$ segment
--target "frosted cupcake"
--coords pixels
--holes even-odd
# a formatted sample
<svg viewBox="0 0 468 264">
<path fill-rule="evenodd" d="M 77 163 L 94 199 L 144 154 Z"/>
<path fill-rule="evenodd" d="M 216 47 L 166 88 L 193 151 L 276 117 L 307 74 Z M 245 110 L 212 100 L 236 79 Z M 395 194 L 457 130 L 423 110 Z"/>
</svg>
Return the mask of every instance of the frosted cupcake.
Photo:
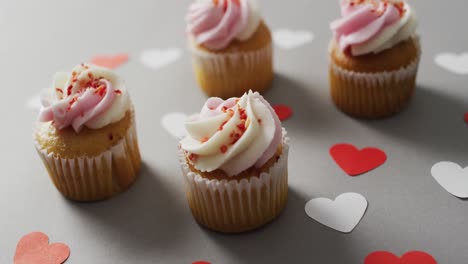
<svg viewBox="0 0 468 264">
<path fill-rule="evenodd" d="M 193 59 L 193 65 L 197 81 L 202 90 L 209 96 L 214 96 L 224 98 L 237 97 L 250 90 L 262 92 L 269 88 L 273 79 L 272 46 L 272 39 L 270 31 L 261 17 L 256 0 L 196 0 L 191 5 L 186 19 L 187 23 L 187 31 L 189 38 L 189 46 Z"/>
<path fill-rule="evenodd" d="M 52 88 L 46 90 L 42 99 L 43 106 L 39 115 L 39 120 L 34 133 L 36 148 L 46 167 L 50 177 L 58 190 L 69 199 L 80 201 L 92 201 L 105 199 L 125 190 L 134 182 L 140 169 L 141 161 L 137 140 L 134 112 L 129 95 L 124 84 L 114 73 L 107 69 L 95 66 L 82 64 L 74 68 L 71 73 L 60 72 L 56 74 Z"/>
<path fill-rule="evenodd" d="M 334 35 L 330 48 L 330 77 L 331 95 L 336 106 L 344 112 L 359 118 L 379 118 L 389 116 L 402 110 L 409 102 L 414 92 L 420 54 L 419 40 L 416 33 L 417 23 L 414 11 L 405 1 L 375 0 L 341 0 L 341 7 L 342 17 L 331 24 Z"/>
<path fill-rule="evenodd" d="M 253 230 L 275 219 L 280 213 L 286 204 L 288 189 L 288 153 L 289 147 L 286 133 L 274 111 L 259 93 L 250 92 L 239 98 L 232 98 L 225 101 L 219 98 L 210 98 L 203 107 L 201 113 L 190 118 L 186 123 L 188 134 L 180 143 L 180 161 L 186 185 L 187 198 L 194 218 L 202 225 L 216 231 L 232 233 Z"/>
</svg>

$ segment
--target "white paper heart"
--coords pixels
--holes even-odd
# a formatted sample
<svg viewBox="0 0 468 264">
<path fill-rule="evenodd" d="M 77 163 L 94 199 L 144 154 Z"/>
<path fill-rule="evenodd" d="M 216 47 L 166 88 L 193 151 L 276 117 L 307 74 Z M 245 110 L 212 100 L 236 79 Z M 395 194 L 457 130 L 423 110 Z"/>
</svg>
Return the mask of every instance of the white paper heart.
<svg viewBox="0 0 468 264">
<path fill-rule="evenodd" d="M 305 211 L 308 216 L 320 223 L 335 230 L 345 233 L 351 232 L 357 225 L 363 217 L 368 205 L 366 198 L 357 193 L 345 193 L 340 195 L 333 201 L 327 198 L 319 198 L 313 199 L 306 203 L 305 207 Z"/>
<path fill-rule="evenodd" d="M 286 29 L 278 29 L 273 34 L 274 43 L 279 47 L 286 50 L 294 49 L 304 45 L 310 42 L 314 39 L 314 34 L 308 31 L 300 30 L 295 30 L 297 31 Z"/>
<path fill-rule="evenodd" d="M 178 48 L 171 48 L 167 49 L 151 49 L 143 51 L 140 58 L 142 64 L 152 69 L 157 70 L 174 62 L 178 60 L 182 56 L 182 51 Z"/>
<path fill-rule="evenodd" d="M 453 195 L 460 198 L 468 198 L 468 167 L 463 168 L 459 165 L 455 163 L 447 161 L 443 161 L 435 164 L 431 169 L 431 173 L 435 180 L 447 191 Z"/>
<path fill-rule="evenodd" d="M 460 54 L 448 53 L 444 53 L 438 54 L 435 58 L 435 63 L 441 67 L 447 70 L 457 74 L 468 74 L 468 52 Z"/>
<path fill-rule="evenodd" d="M 175 112 L 173 113 L 169 113 L 163 116 L 161 120 L 161 124 L 164 129 L 170 134 L 176 138 L 181 139 L 186 135 L 185 122 L 188 116 L 183 113 Z"/>
</svg>

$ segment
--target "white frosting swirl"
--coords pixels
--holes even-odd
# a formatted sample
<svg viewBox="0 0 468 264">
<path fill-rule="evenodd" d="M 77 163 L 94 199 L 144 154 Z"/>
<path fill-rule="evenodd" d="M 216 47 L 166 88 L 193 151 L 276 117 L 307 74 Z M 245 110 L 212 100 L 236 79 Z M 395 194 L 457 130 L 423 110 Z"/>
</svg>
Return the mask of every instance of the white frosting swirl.
<svg viewBox="0 0 468 264">
<path fill-rule="evenodd" d="M 361 44 L 353 45 L 351 49 L 352 54 L 356 56 L 372 53 L 378 53 L 385 50 L 393 47 L 401 42 L 406 40 L 412 37 L 416 34 L 417 25 L 418 25 L 416 16 L 410 5 L 405 2 L 404 7 L 405 11 L 401 18 L 394 23 L 384 28 L 378 35 L 374 37 L 369 41 Z"/>
<path fill-rule="evenodd" d="M 55 74 L 52 88 L 48 89 L 43 93 L 42 102 L 43 107 L 40 113 L 40 121 L 54 121 L 56 126 L 61 129 L 73 124 L 74 129 L 79 132 L 83 126 L 93 129 L 99 129 L 122 119 L 131 106 L 130 99 L 124 83 L 116 74 L 109 69 L 92 65 L 81 64 L 75 67 L 71 73 L 67 72 L 59 72 Z M 93 82 L 97 82 L 105 84 L 105 89 L 100 92 L 94 88 L 87 85 Z"/>
<path fill-rule="evenodd" d="M 188 155 L 191 162 L 195 168 L 203 172 L 211 172 L 218 169 L 222 170 L 229 176 L 234 176 L 254 166 L 260 168 L 273 156 L 281 142 L 281 124 L 273 109 L 259 94 L 250 91 L 239 99 L 234 98 L 224 101 L 219 98 L 210 98 L 200 114 L 192 117 L 186 123 L 188 136 L 181 141 L 181 147 Z"/>
</svg>

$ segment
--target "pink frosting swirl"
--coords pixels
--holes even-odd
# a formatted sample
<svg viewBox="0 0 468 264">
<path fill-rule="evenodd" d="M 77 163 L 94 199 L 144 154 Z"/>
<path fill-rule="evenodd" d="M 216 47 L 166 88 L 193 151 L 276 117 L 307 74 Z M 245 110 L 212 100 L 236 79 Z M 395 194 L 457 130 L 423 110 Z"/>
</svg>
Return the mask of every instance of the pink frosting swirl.
<svg viewBox="0 0 468 264">
<path fill-rule="evenodd" d="M 111 107 L 116 97 L 122 91 L 114 89 L 112 83 L 105 79 L 101 78 L 97 78 L 88 70 L 88 66 L 83 66 L 82 72 L 73 72 L 66 90 L 61 88 L 56 88 L 57 100 L 52 101 L 43 97 L 43 107 L 39 114 L 39 121 L 44 122 L 53 121 L 53 124 L 59 129 L 63 129 L 71 125 L 76 132 L 80 132 L 82 128 L 92 122 Z"/>
<path fill-rule="evenodd" d="M 229 176 L 234 176 L 254 166 L 260 168 L 273 157 L 282 141 L 282 130 L 281 123 L 275 112 L 268 102 L 258 93 L 249 92 L 240 98 L 232 98 L 225 101 L 219 98 L 211 98 L 207 100 L 200 113 L 189 119 L 186 124 L 188 135 L 181 142 L 181 147 L 186 153 L 197 170 L 210 172 L 218 169 L 223 170 Z"/>
<path fill-rule="evenodd" d="M 186 18 L 187 24 L 187 32 L 194 37 L 195 41 L 199 44 L 201 44 L 212 50 L 217 50 L 225 48 L 233 40 L 247 27 L 249 20 L 249 7 L 246 0 L 215 0 L 211 1 L 207 1 L 195 2 L 190 5 L 188 14 Z"/>
<path fill-rule="evenodd" d="M 400 20 L 404 12 L 404 4 L 401 0 L 400 2 L 384 0 L 341 0 L 341 10 L 342 18 L 339 19 L 331 23 L 331 28 L 339 44 L 340 48 L 344 51 L 348 50 L 350 47 L 372 41 L 374 38 L 378 37 L 380 33 Z"/>
</svg>

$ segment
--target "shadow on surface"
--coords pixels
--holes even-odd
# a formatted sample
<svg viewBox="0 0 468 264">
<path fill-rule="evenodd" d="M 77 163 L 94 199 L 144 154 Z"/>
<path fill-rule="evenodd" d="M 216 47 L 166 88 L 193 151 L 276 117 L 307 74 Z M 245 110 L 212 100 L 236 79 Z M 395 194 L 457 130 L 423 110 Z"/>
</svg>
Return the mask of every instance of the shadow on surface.
<svg viewBox="0 0 468 264">
<path fill-rule="evenodd" d="M 224 251 L 239 263 L 308 263 L 314 259 L 326 259 L 330 261 L 326 263 L 346 263 L 351 259 L 356 259 L 355 252 L 353 249 L 353 238 L 352 234 L 343 234 L 325 227 L 311 219 L 305 214 L 304 207 L 307 201 L 313 197 L 304 197 L 293 189 L 290 188 L 287 207 L 280 217 L 271 223 L 253 232 L 241 234 L 229 235 L 218 233 L 203 229 L 209 239 L 210 239 Z"/>
<path fill-rule="evenodd" d="M 459 98 L 451 97 L 447 94 L 443 94 L 429 87 L 419 86 L 416 90 L 413 100 L 410 104 L 404 111 L 393 117 L 381 120 L 369 121 L 365 121 L 357 120 L 362 124 L 373 129 L 377 130 L 382 133 L 419 147 L 427 151 L 441 152 L 449 154 L 455 157 L 460 154 L 466 155 L 466 146 L 468 143 L 468 126 L 463 122 L 464 114 L 468 109 Z"/>
<path fill-rule="evenodd" d="M 143 251 L 156 248 L 159 250 L 173 246 L 178 242 L 177 239 L 183 239 L 184 235 L 184 224 L 180 221 L 185 218 L 181 216 L 185 207 L 177 204 L 174 194 L 156 171 L 144 163 L 141 170 L 139 177 L 133 186 L 127 191 L 109 200 L 95 203 L 76 203 L 69 200 L 69 205 L 86 221 L 95 226 L 90 226 L 90 229 L 100 230 L 101 228 L 106 231 L 99 231 L 99 233 L 106 235 L 106 240 L 116 240 L 118 244 L 122 244 L 124 248 L 129 248 Z"/>
<path fill-rule="evenodd" d="M 334 113 L 328 91 L 328 86 L 326 91 L 320 90 L 320 87 L 314 87 L 309 84 L 293 79 L 283 74 L 276 73 L 272 88 L 265 93 L 265 97 L 272 105 L 279 104 L 287 105 L 293 109 L 293 117 L 283 122 L 292 130 L 304 132 L 332 129 L 332 116 Z"/>
</svg>

